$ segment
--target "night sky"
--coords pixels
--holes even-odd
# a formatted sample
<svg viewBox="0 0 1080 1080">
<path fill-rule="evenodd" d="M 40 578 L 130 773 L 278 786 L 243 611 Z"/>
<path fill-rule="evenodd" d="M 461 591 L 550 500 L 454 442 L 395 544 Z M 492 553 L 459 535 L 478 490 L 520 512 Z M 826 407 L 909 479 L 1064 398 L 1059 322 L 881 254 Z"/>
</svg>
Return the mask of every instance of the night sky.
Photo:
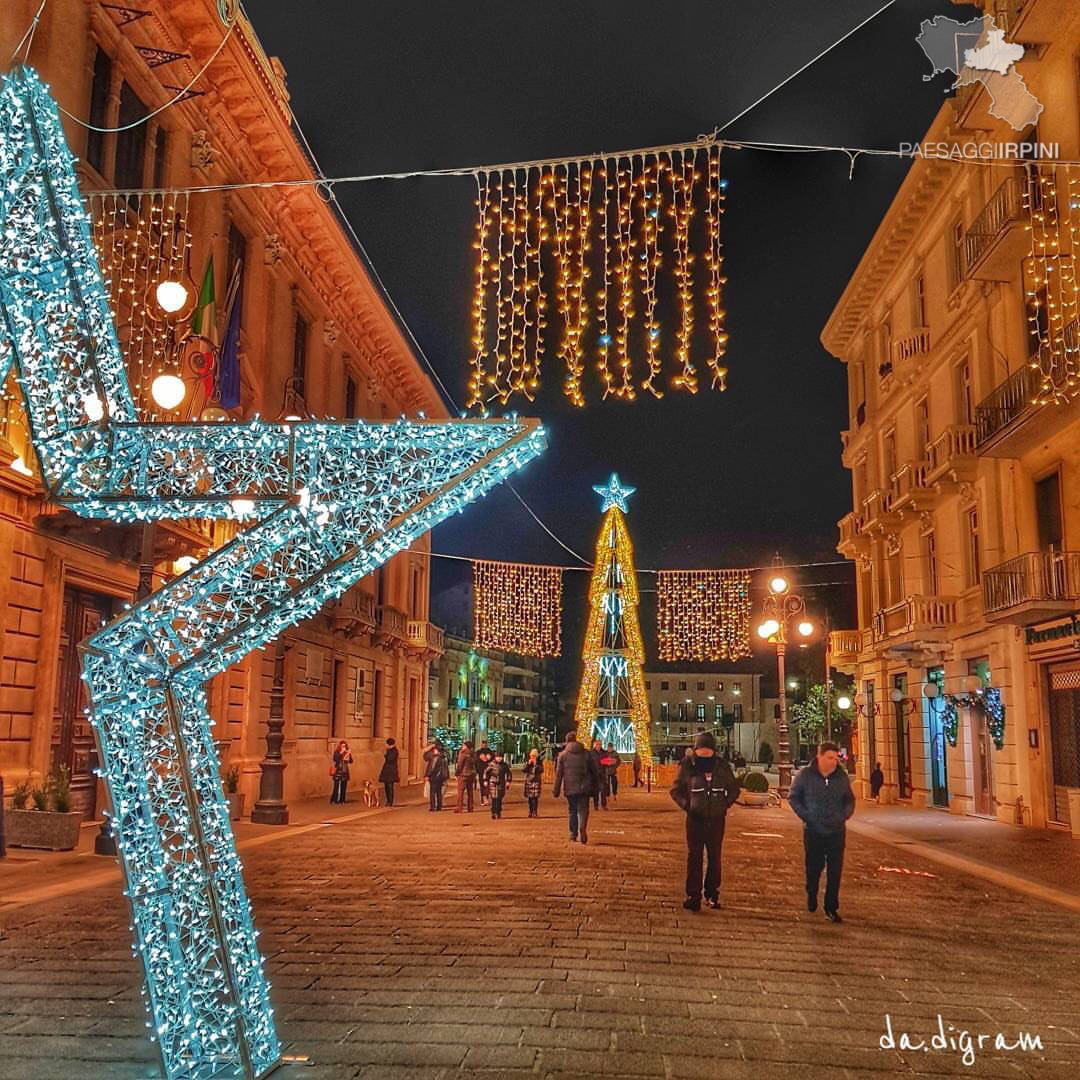
<svg viewBox="0 0 1080 1080">
<path fill-rule="evenodd" d="M 506 0 L 437 5 L 428 0 L 357 4 L 354 0 L 248 0 L 247 10 L 267 50 L 284 61 L 294 112 L 327 176 L 438 168 L 613 150 L 687 140 L 726 122 L 876 9 L 883 0 L 774 1 Z M 562 399 L 555 357 L 547 358 L 547 390 L 530 409 L 549 429 L 550 449 L 515 478 L 516 488 L 557 535 L 590 560 L 600 514 L 592 488 L 613 470 L 637 489 L 628 514 L 638 567 L 760 566 L 778 549 L 790 561 L 835 560 L 836 522 L 850 507 L 850 484 L 840 461 L 840 431 L 847 426 L 845 371 L 819 344 L 820 331 L 909 166 L 895 159 L 859 158 L 852 181 L 844 155 L 731 151 L 721 161 L 729 186 L 725 223 L 730 389 L 627 403 L 592 401 L 580 411 Z M 922 137 L 949 86 L 944 77 L 924 83 L 929 64 L 915 40 L 921 19 L 974 14 L 945 0 L 901 0 L 725 132 L 732 139 L 890 147 Z M 386 287 L 456 401 L 464 401 L 470 334 L 475 182 L 470 178 L 427 178 L 340 186 L 336 192 Z M 514 561 L 573 563 L 506 490 L 500 489 L 434 532 L 434 550 Z M 852 589 L 832 584 L 809 592 L 810 606 L 831 609 L 835 625 L 852 625 Z M 575 650 L 587 574 L 571 574 L 567 581 L 567 651 Z M 466 564 L 435 561 L 433 593 L 461 578 Z M 850 582 L 851 568 L 837 565 L 805 574 L 818 582 Z"/>
</svg>

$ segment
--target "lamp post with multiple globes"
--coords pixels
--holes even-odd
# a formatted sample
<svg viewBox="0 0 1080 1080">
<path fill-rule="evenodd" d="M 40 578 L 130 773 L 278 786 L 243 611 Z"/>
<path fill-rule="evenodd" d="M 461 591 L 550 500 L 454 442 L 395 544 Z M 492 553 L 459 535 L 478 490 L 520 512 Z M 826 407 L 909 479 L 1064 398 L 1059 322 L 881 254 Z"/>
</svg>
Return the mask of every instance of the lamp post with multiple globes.
<svg viewBox="0 0 1080 1080">
<path fill-rule="evenodd" d="M 786 646 L 793 633 L 799 638 L 808 639 L 815 633 L 815 625 L 805 616 L 805 603 L 801 595 L 793 591 L 789 576 L 783 572 L 782 563 L 777 560 L 768 582 L 768 590 L 762 605 L 762 621 L 757 628 L 757 634 L 764 641 L 775 646 L 777 659 L 778 687 L 780 716 L 778 726 L 778 790 L 782 798 L 787 796 L 791 779 L 791 759 L 787 710 L 787 683 L 785 671 Z"/>
</svg>

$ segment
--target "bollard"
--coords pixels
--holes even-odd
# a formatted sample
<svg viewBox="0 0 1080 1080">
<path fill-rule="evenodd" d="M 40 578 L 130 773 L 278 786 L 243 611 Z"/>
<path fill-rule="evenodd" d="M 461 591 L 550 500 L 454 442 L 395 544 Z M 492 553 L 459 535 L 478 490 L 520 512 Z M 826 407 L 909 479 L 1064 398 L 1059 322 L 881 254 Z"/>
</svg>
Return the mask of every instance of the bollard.
<svg viewBox="0 0 1080 1080">
<path fill-rule="evenodd" d="M 647 793 L 651 793 L 652 783 L 652 764 L 647 767 L 646 779 L 647 781 Z"/>
</svg>

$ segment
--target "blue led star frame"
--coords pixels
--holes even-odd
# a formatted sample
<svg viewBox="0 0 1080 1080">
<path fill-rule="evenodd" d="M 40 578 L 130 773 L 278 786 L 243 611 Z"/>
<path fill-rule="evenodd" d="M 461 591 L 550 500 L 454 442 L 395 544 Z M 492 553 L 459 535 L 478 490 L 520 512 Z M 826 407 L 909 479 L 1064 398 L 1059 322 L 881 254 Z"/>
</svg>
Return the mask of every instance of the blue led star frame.
<svg viewBox="0 0 1080 1080">
<path fill-rule="evenodd" d="M 44 483 L 51 498 L 88 517 L 128 520 L 249 515 L 254 523 L 232 541 L 89 638 L 80 649 L 140 957 L 145 967 L 147 1006 L 167 1078 L 257 1077 L 273 1069 L 282 1055 L 219 774 L 203 683 L 340 594 L 443 519 L 484 493 L 544 449 L 544 433 L 535 420 L 367 423 L 350 422 L 142 424 L 137 417 L 70 155 L 54 102 L 34 71 L 22 67 L 0 83 L 0 350 L 14 362 Z"/>
</svg>

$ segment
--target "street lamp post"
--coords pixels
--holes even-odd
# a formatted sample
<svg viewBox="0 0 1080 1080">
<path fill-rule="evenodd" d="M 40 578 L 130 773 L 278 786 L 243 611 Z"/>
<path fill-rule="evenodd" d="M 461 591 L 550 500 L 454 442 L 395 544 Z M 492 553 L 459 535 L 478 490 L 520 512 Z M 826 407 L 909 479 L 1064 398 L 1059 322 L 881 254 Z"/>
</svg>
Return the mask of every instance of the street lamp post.
<svg viewBox="0 0 1080 1080">
<path fill-rule="evenodd" d="M 778 727 L 778 789 L 781 797 L 786 797 L 790 787 L 792 767 L 787 713 L 786 674 L 785 668 L 786 648 L 792 630 L 800 638 L 808 638 L 814 633 L 814 625 L 805 618 L 805 603 L 802 596 L 792 591 L 791 583 L 782 570 L 783 565 L 778 556 L 768 583 L 768 591 L 762 607 L 763 620 L 757 628 L 758 636 L 776 647 L 780 715 Z"/>
</svg>

